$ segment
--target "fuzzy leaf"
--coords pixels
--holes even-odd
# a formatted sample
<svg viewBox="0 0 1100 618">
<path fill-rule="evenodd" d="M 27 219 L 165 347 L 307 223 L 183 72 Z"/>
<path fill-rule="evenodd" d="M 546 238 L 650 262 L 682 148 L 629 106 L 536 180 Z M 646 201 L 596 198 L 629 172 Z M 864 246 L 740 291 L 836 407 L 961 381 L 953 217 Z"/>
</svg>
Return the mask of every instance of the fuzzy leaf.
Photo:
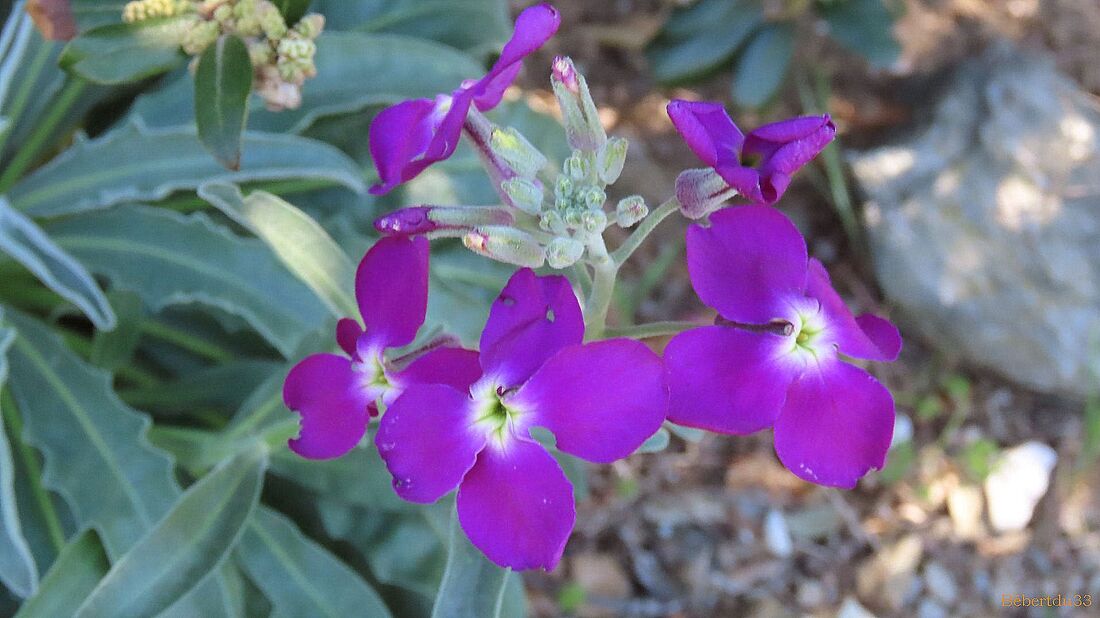
<svg viewBox="0 0 1100 618">
<path fill-rule="evenodd" d="M 509 580 L 521 577 L 492 563 L 477 549 L 470 542 L 462 531 L 456 517 L 452 517 L 447 563 L 432 612 L 432 618 L 448 618 L 454 616 L 481 616 L 494 618 L 520 616 L 527 614 L 521 587 L 518 600 L 515 593 L 509 594 Z"/>
<path fill-rule="evenodd" d="M 262 446 L 257 445 L 218 467 L 190 487 L 161 521 L 140 541 L 118 560 L 77 611 L 76 618 L 87 618 L 117 616 L 154 616 L 166 609 L 211 574 L 236 543 L 259 498 L 267 452 Z"/>
<path fill-rule="evenodd" d="M 98 367 L 113 371 L 128 364 L 141 340 L 141 326 L 145 319 L 143 306 L 139 297 L 132 293 L 119 291 L 112 291 L 106 295 L 117 318 L 117 326 L 111 331 L 97 330 L 94 335 L 90 359 L 91 363 Z"/>
<path fill-rule="evenodd" d="M 281 266 L 261 242 L 237 237 L 199 213 L 190 216 L 143 206 L 127 206 L 71 217 L 48 227 L 53 238 L 92 270 L 112 280 L 115 286 L 136 292 L 153 311 L 178 303 L 200 302 L 216 306 L 242 318 L 284 354 L 290 354 L 301 339 L 319 326 L 325 310 L 310 291 Z"/>
<path fill-rule="evenodd" d="M 62 52 L 59 62 L 62 68 L 91 82 L 102 84 L 121 84 L 139 80 L 168 71 L 181 63 L 185 57 L 180 49 L 180 18 L 171 17 L 124 24 L 112 24 L 96 27 L 83 33 L 68 43 Z"/>
<path fill-rule="evenodd" d="M 204 145 L 225 168 L 237 171 L 240 167 L 242 135 L 247 121 L 248 109 L 247 102 L 252 89 L 253 69 L 247 47 L 241 39 L 235 36 L 224 35 L 213 45 L 209 46 L 199 58 L 195 76 L 195 117 L 199 137 Z"/>
<path fill-rule="evenodd" d="M 774 97 L 785 76 L 792 57 L 794 46 L 794 33 L 791 26 L 784 24 L 774 24 L 763 28 L 754 36 L 737 60 L 731 90 L 732 96 L 738 104 L 750 107 L 760 107 Z"/>
<path fill-rule="evenodd" d="M 14 488 L 14 467 L 10 445 L 3 427 L 0 425 L 0 582 L 16 595 L 25 599 L 34 592 L 38 584 L 37 568 L 21 526 Z M 15 337 L 15 331 L 9 328 L 0 327 L 0 391 L 4 387 L 8 373 L 7 352 Z"/>
<path fill-rule="evenodd" d="M 72 616 L 83 601 L 107 572 L 109 567 L 109 562 L 100 542 L 93 531 L 88 529 L 68 542 L 44 577 L 38 590 L 18 611 L 15 618 L 54 618 L 60 616 Z"/>
<path fill-rule="evenodd" d="M 894 20 L 883 0 L 850 0 L 846 1 L 830 3 L 822 8 L 823 15 L 830 28 L 829 33 L 831 37 L 853 51 L 861 55 L 873 66 L 880 68 L 888 67 L 897 61 L 901 51 L 900 46 L 893 34 Z"/>
<path fill-rule="evenodd" d="M 759 0 L 703 0 L 697 4 L 675 11 L 656 40 L 646 51 L 654 75 L 658 81 L 667 84 L 681 83 L 704 76 L 718 68 L 736 52 L 764 22 L 764 12 Z"/>
<path fill-rule="evenodd" d="M 475 55 L 479 58 L 498 51 L 510 35 L 512 25 L 506 0 L 389 0 L 382 2 L 375 0 L 315 0 L 314 10 L 326 15 L 326 28 L 334 30 L 357 30 L 398 34 L 430 39 Z"/>
<path fill-rule="evenodd" d="M 6 253 L 29 270 L 44 284 L 59 295 L 75 304 L 100 330 L 112 330 L 116 324 L 116 318 L 106 296 L 89 273 L 81 264 L 59 247 L 31 220 L 21 213 L 11 208 L 6 199 L 0 196 L 0 252 Z"/>
<path fill-rule="evenodd" d="M 205 182 L 221 180 L 240 183 L 259 180 L 320 179 L 358 191 L 365 189 L 359 168 L 342 153 L 327 144 L 296 136 L 246 133 L 240 171 L 231 173 L 218 165 L 200 143 L 193 128 L 153 130 L 132 122 L 95 139 L 79 143 L 14 186 L 8 196 L 15 208 L 35 217 L 49 217 L 99 209 L 125 202 L 159 200 L 178 190 L 193 190 Z"/>
</svg>

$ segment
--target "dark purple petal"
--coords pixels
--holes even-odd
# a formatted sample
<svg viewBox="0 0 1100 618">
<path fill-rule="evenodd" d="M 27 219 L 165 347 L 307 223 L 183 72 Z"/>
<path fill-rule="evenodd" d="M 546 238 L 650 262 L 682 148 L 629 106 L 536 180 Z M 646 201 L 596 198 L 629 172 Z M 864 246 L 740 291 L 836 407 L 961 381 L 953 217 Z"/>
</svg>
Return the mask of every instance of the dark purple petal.
<svg viewBox="0 0 1100 618">
<path fill-rule="evenodd" d="M 767 185 L 767 195 L 765 189 L 760 173 L 755 169 L 734 163 L 732 164 L 719 164 L 715 169 L 722 178 L 744 198 L 755 204 L 769 205 L 776 200 L 771 185 Z"/>
<path fill-rule="evenodd" d="M 729 434 L 750 434 L 773 425 L 786 398 L 787 389 L 801 371 L 801 365 L 790 358 L 791 338 L 769 333 L 752 332 L 725 326 L 712 326 L 685 331 L 672 339 L 665 349 L 665 365 L 670 394 L 669 420 L 674 423 Z"/>
<path fill-rule="evenodd" d="M 871 468 L 882 468 L 891 440 L 895 416 L 893 400 L 888 390 L 862 369 L 840 361 L 819 364 L 817 371 L 807 370 L 789 389 L 786 402 L 774 427 L 775 449 L 780 459 L 787 468 L 802 479 L 822 485 L 850 488 Z"/>
<path fill-rule="evenodd" d="M 687 251 L 689 271 L 694 288 L 702 301 L 715 309 L 728 320 L 741 323 L 765 324 L 775 318 L 788 319 L 791 313 L 791 301 L 801 297 L 806 284 L 807 270 L 807 251 L 804 239 L 791 221 L 777 209 L 763 206 L 744 206 L 724 209 L 711 216 L 712 227 L 690 226 L 687 233 Z"/>
<path fill-rule="evenodd" d="M 554 458 L 539 444 L 512 436 L 504 448 L 493 442 L 478 455 L 477 462 L 462 481 L 457 498 L 457 508 L 460 524 L 471 542 L 497 565 L 520 570 L 538 568 L 552 570 L 559 561 L 575 522 L 575 505 L 572 487 Z"/>
<path fill-rule="evenodd" d="M 711 102 L 700 102 L 681 100 L 672 100 L 667 106 L 667 112 L 674 125 L 692 151 L 706 164 L 713 167 L 723 164 L 736 164 L 745 137 L 731 119 L 722 104 Z"/>
<path fill-rule="evenodd" d="M 397 494 L 406 500 L 421 503 L 431 503 L 454 489 L 473 465 L 486 440 L 484 431 L 472 424 L 472 403 L 468 395 L 449 386 L 419 384 L 410 386 L 395 400 L 382 417 L 375 441 L 381 455 L 393 478 L 393 486 Z"/>
<path fill-rule="evenodd" d="M 425 319 L 427 303 L 429 256 L 429 242 L 423 237 L 410 238 L 388 237 L 379 240 L 370 248 L 359 265 L 356 275 L 356 297 L 365 327 L 365 335 L 357 347 L 380 348 L 403 346 L 411 342 Z"/>
<path fill-rule="evenodd" d="M 827 114 L 823 116 L 798 117 L 762 126 L 749 133 L 745 139 L 742 151 L 742 160 L 754 157 L 761 158 L 756 166 L 764 173 L 779 172 L 789 176 L 811 160 L 835 138 L 836 128 Z"/>
<path fill-rule="evenodd" d="M 556 32 L 560 24 L 560 13 L 549 4 L 539 4 L 526 9 L 517 17 L 512 37 L 505 45 L 499 58 L 487 75 L 470 88 L 475 94 L 474 103 L 480 111 L 484 111 L 494 108 L 500 101 L 504 92 L 513 82 L 521 67 L 521 63 L 524 58 L 538 49 Z"/>
<path fill-rule="evenodd" d="M 369 149 L 381 182 L 371 187 L 370 192 L 377 195 L 384 194 L 413 176 L 406 177 L 406 167 L 426 151 L 435 132 L 434 119 L 436 112 L 436 102 L 430 99 L 416 99 L 404 101 L 384 109 L 373 119 L 369 132 Z"/>
<path fill-rule="evenodd" d="M 487 323 L 480 339 L 481 364 L 485 374 L 493 376 L 501 386 L 510 387 L 522 384 L 550 357 L 563 348 L 582 342 L 584 333 L 584 324 L 580 306 L 567 279 L 561 276 L 538 277 L 532 270 L 524 268 L 515 273 L 492 305 Z"/>
<path fill-rule="evenodd" d="M 335 337 L 340 348 L 352 358 L 356 358 L 356 353 L 357 341 L 363 332 L 362 328 L 356 320 L 349 318 L 341 318 L 337 323 L 335 331 Z"/>
<path fill-rule="evenodd" d="M 806 295 L 816 299 L 820 304 L 826 320 L 827 336 L 834 342 L 841 353 L 852 357 L 880 361 L 894 361 L 900 349 L 901 341 L 897 329 L 887 321 L 873 316 L 864 316 L 860 318 L 868 325 L 868 329 L 864 328 L 851 313 L 847 306 L 833 288 L 828 274 L 822 263 L 816 259 L 810 259 L 806 291 Z M 869 336 L 868 330 L 875 335 L 875 340 Z"/>
<path fill-rule="evenodd" d="M 399 209 L 376 219 L 373 224 L 375 229 L 381 234 L 387 236 L 407 236 L 428 233 L 440 227 L 427 217 L 433 208 L 426 206 L 414 206 Z"/>
<path fill-rule="evenodd" d="M 608 463 L 630 455 L 649 437 L 659 429 L 666 416 L 669 395 L 665 387 L 661 360 L 645 345 L 634 340 L 614 339 L 565 348 L 550 358 L 506 404 L 516 403 L 524 427 L 541 426 L 555 434 L 557 449 L 590 461 Z"/>
<path fill-rule="evenodd" d="M 429 351 L 418 357 L 402 370 L 389 377 L 396 386 L 404 388 L 412 384 L 442 384 L 450 386 L 462 392 L 468 392 L 469 388 L 481 375 L 478 352 L 454 347 L 441 347 Z"/>
<path fill-rule="evenodd" d="M 367 409 L 370 399 L 359 386 L 359 375 L 351 369 L 351 360 L 334 354 L 315 354 L 303 359 L 289 373 L 283 385 L 283 397 L 286 407 L 302 415 L 300 436 L 289 441 L 289 448 L 303 457 L 314 459 L 327 459 L 341 456 L 356 446 L 364 434 L 369 420 Z"/>
</svg>

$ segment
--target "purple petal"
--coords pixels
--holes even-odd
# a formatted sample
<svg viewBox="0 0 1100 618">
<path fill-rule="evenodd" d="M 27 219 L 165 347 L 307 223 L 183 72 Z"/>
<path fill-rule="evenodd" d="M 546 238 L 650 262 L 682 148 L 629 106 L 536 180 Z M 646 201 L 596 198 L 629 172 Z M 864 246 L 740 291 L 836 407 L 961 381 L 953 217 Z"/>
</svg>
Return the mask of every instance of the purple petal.
<svg viewBox="0 0 1100 618">
<path fill-rule="evenodd" d="M 356 343 L 363 331 L 359 324 L 356 320 L 349 318 L 341 318 L 337 323 L 335 331 L 335 337 L 340 348 L 352 358 L 356 358 Z"/>
<path fill-rule="evenodd" d="M 790 304 L 793 299 L 801 297 L 806 284 L 807 270 L 807 251 L 804 239 L 791 221 L 777 209 L 763 206 L 745 206 L 724 209 L 712 215 L 710 229 L 694 224 L 687 231 L 687 251 L 689 271 L 694 288 L 702 301 L 733 322 L 763 324 L 777 318 L 787 318 L 791 312 Z"/>
<path fill-rule="evenodd" d="M 369 145 L 371 156 L 381 181 L 369 189 L 372 194 L 383 194 L 412 177 L 406 177 L 406 167 L 425 152 L 435 132 L 432 119 L 436 113 L 436 102 L 430 99 L 415 99 L 405 101 L 384 109 L 373 119 L 369 132 Z"/>
<path fill-rule="evenodd" d="M 359 376 L 351 369 L 351 360 L 334 354 L 315 354 L 303 359 L 289 373 L 283 385 L 283 398 L 287 407 L 302 415 L 300 436 L 289 441 L 289 448 L 303 457 L 314 459 L 327 459 L 341 456 L 356 446 L 364 434 L 369 420 L 367 409 L 369 398 L 359 387 Z"/>
<path fill-rule="evenodd" d="M 565 348 L 549 359 L 514 396 L 515 406 L 526 413 L 522 422 L 527 426 L 542 426 L 554 433 L 559 450 L 593 462 L 608 463 L 630 455 L 649 437 L 659 429 L 666 416 L 669 394 L 665 387 L 661 360 L 642 343 L 623 338 Z"/>
<path fill-rule="evenodd" d="M 469 388 L 481 375 L 478 352 L 454 347 L 441 347 L 429 351 L 419 356 L 403 369 L 390 377 L 391 381 L 401 388 L 413 384 L 442 384 L 450 386 L 462 392 L 468 392 Z"/>
<path fill-rule="evenodd" d="M 485 432 L 472 425 L 472 403 L 468 395 L 449 386 L 420 384 L 410 386 L 395 400 L 382 417 L 375 441 L 388 469 L 393 477 L 393 486 L 397 494 L 406 500 L 421 503 L 431 503 L 454 489 L 474 464 L 486 441 Z"/>
<path fill-rule="evenodd" d="M 895 327 L 887 321 L 873 316 L 861 316 L 861 320 L 868 325 L 866 329 L 852 314 L 844 302 L 832 287 L 829 275 L 821 262 L 816 259 L 810 259 L 806 291 L 806 295 L 817 299 L 820 304 L 827 323 L 828 335 L 836 344 L 840 352 L 852 357 L 880 361 L 892 361 L 896 359 L 901 345 L 900 335 Z M 869 336 L 869 332 L 874 334 L 874 339 Z"/>
<path fill-rule="evenodd" d="M 360 341 L 359 347 L 381 348 L 402 346 L 412 342 L 425 317 L 427 304 L 429 256 L 429 242 L 424 238 L 389 237 L 378 240 L 368 251 L 359 265 L 356 275 L 356 297 L 365 327 L 365 341 Z"/>
<path fill-rule="evenodd" d="M 802 479 L 822 485 L 851 488 L 870 468 L 882 468 L 890 444 L 895 416 L 893 400 L 888 390 L 862 369 L 840 361 L 819 364 L 819 371 L 809 370 L 792 385 L 774 429 L 776 453 L 785 466 Z"/>
<path fill-rule="evenodd" d="M 501 386 L 510 387 L 522 384 L 549 358 L 563 348 L 583 341 L 584 326 L 581 308 L 567 279 L 561 276 L 538 277 L 532 270 L 524 268 L 515 273 L 492 305 L 487 323 L 480 339 L 481 363 L 485 374 L 493 376 Z"/>
<path fill-rule="evenodd" d="M 752 332 L 725 326 L 712 326 L 685 331 L 672 339 L 665 349 L 665 364 L 670 393 L 669 420 L 674 423 L 729 434 L 750 434 L 773 425 L 785 401 L 788 388 L 800 372 L 800 365 L 786 358 L 790 351 L 789 338 L 769 333 Z"/>
<path fill-rule="evenodd" d="M 811 160 L 835 138 L 836 129 L 828 115 L 794 118 L 762 126 L 749 133 L 746 137 L 742 151 L 742 159 L 755 156 L 761 158 L 758 168 L 765 172 L 776 171 L 788 175 L 792 174 Z"/>
<path fill-rule="evenodd" d="M 734 163 L 732 164 L 719 164 L 715 169 L 722 178 L 743 197 L 755 204 L 768 205 L 774 203 L 775 199 L 768 199 L 776 197 L 770 192 L 766 195 L 762 185 L 763 181 L 759 172 L 753 168 Z M 768 185 L 769 192 L 772 186 Z"/>
<path fill-rule="evenodd" d="M 736 164 L 745 137 L 731 119 L 722 104 L 713 102 L 700 102 L 681 100 L 672 100 L 667 106 L 666 110 L 675 127 L 690 148 L 703 162 L 711 167 L 716 167 L 720 164 Z"/>
<path fill-rule="evenodd" d="M 555 33 L 560 25 L 560 15 L 556 9 L 548 4 L 539 4 L 526 9 L 517 17 L 512 37 L 505 45 L 499 58 L 486 76 L 479 81 L 471 88 L 475 93 L 474 102 L 479 110 L 484 111 L 494 108 L 500 101 L 504 92 L 513 82 L 521 67 L 521 63 L 524 58 L 538 49 Z"/>
<path fill-rule="evenodd" d="M 559 561 L 575 521 L 575 504 L 571 485 L 552 456 L 540 444 L 514 437 L 503 448 L 498 444 L 491 444 L 480 453 L 476 464 L 463 480 L 457 496 L 457 507 L 460 524 L 471 542 L 497 565 L 518 570 L 540 568 L 551 571 Z"/>
</svg>

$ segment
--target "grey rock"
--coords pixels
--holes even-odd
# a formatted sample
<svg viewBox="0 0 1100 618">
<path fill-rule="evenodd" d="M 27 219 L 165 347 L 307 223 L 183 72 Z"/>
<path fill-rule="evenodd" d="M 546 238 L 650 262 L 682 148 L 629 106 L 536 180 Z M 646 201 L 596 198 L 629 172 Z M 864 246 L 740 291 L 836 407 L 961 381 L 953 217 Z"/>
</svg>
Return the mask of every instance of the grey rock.
<svg viewBox="0 0 1100 618">
<path fill-rule="evenodd" d="M 929 124 L 898 143 L 850 155 L 855 176 L 867 197 L 864 212 L 876 273 L 888 297 L 901 308 L 903 319 L 939 348 L 1038 391 L 1083 398 L 1096 388 L 1100 371 L 1100 109 L 1070 79 L 1057 72 L 1051 58 L 1002 45 L 961 67 L 937 104 Z"/>
</svg>

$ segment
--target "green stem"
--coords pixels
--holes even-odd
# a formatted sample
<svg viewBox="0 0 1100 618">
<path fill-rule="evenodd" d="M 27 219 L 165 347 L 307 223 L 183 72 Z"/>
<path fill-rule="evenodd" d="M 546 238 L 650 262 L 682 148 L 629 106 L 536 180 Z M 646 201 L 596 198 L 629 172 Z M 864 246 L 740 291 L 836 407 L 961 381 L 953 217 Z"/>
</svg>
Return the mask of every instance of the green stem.
<svg viewBox="0 0 1100 618">
<path fill-rule="evenodd" d="M 662 321 L 618 328 L 607 328 L 604 333 L 609 337 L 623 337 L 639 339 L 672 335 L 694 328 L 700 327 L 700 324 L 684 321 Z"/>
<path fill-rule="evenodd" d="M 588 256 L 594 270 L 593 284 L 586 301 L 584 311 L 586 339 L 593 340 L 600 338 L 603 334 L 618 272 L 618 263 L 608 254 L 602 236 L 594 235 L 588 241 Z"/>
<path fill-rule="evenodd" d="M 69 77 L 60 93 L 50 106 L 47 114 L 37 125 L 27 141 L 21 145 L 10 163 L 0 176 L 0 194 L 6 192 L 38 158 L 48 139 L 50 139 L 58 125 L 87 87 L 87 82 L 81 78 Z"/>
<path fill-rule="evenodd" d="M 215 344 L 198 338 L 188 333 L 152 320 L 142 321 L 141 329 L 142 333 L 154 338 L 174 345 L 194 354 L 218 363 L 228 362 L 236 358 L 235 354 Z"/>
<path fill-rule="evenodd" d="M 621 265 L 626 262 L 655 228 L 667 217 L 678 210 L 680 205 L 677 199 L 673 197 L 660 205 L 641 222 L 638 227 L 610 256 L 616 265 Z"/>
<path fill-rule="evenodd" d="M 65 536 L 61 522 L 50 497 L 41 482 L 42 474 L 41 466 L 31 446 L 23 440 L 23 423 L 14 399 L 6 388 L 0 396 L 0 407 L 4 420 L 10 428 L 16 448 L 30 478 L 29 485 L 32 493 L 45 522 L 48 537 L 55 550 L 59 553 L 65 545 Z"/>
</svg>

